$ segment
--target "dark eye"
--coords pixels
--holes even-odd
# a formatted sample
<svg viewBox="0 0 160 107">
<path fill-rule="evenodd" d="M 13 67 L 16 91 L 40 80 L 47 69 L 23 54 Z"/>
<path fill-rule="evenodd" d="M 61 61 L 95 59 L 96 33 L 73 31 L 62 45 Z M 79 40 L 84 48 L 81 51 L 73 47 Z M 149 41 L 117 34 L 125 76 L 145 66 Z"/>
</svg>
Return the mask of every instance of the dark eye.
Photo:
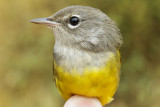
<svg viewBox="0 0 160 107">
<path fill-rule="evenodd" d="M 73 26 L 74 26 L 78 25 L 80 21 L 78 17 L 74 16 L 70 18 L 69 23 Z"/>
</svg>

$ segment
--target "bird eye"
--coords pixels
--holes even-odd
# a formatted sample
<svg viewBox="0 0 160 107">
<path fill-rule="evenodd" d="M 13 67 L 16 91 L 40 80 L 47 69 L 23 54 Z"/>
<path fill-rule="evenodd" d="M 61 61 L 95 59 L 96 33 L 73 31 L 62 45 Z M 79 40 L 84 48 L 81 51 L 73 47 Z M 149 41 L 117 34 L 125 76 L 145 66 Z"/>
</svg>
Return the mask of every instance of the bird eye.
<svg viewBox="0 0 160 107">
<path fill-rule="evenodd" d="M 78 25 L 80 21 L 78 17 L 74 16 L 70 18 L 69 23 L 73 26 L 74 26 Z"/>
</svg>

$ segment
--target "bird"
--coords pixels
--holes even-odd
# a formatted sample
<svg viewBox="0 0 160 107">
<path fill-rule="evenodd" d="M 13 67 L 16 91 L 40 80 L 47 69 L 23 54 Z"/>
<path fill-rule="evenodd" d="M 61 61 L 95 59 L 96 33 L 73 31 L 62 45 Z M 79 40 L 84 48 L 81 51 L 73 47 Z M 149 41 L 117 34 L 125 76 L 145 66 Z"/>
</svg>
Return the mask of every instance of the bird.
<svg viewBox="0 0 160 107">
<path fill-rule="evenodd" d="M 116 91 L 119 84 L 121 68 L 121 61 L 120 48 L 123 43 L 123 38 L 121 34 L 119 29 L 114 21 L 106 14 L 99 9 L 88 6 L 73 5 L 64 8 L 60 10 L 51 16 L 49 17 L 34 19 L 30 22 L 37 24 L 44 25 L 50 28 L 53 32 L 55 40 L 53 52 L 53 57 L 54 55 L 53 62 L 54 69 L 53 71 L 55 83 L 59 91 L 63 98 L 67 100 L 73 95 L 77 95 L 89 97 L 94 97 L 98 99 L 101 103 L 103 105 L 110 103 L 114 99 L 113 97 Z"/>
</svg>

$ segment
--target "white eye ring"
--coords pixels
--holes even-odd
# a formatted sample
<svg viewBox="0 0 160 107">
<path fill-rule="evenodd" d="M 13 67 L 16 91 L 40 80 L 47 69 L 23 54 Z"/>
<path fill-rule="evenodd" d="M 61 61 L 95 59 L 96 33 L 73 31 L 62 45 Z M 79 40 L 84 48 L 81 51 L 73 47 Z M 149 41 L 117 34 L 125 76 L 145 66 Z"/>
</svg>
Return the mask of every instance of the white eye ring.
<svg viewBox="0 0 160 107">
<path fill-rule="evenodd" d="M 74 29 L 78 27 L 79 27 L 79 26 L 81 22 L 80 18 L 81 19 L 79 15 L 74 15 L 70 18 L 76 17 L 80 19 L 79 20 L 78 24 L 76 25 L 72 25 L 69 21 L 68 26 L 70 29 Z"/>
</svg>

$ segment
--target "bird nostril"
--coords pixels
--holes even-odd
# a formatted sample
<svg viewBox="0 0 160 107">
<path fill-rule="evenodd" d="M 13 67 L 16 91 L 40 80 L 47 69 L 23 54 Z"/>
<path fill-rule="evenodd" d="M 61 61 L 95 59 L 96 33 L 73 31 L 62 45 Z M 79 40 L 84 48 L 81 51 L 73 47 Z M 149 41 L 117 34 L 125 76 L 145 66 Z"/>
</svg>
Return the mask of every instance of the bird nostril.
<svg viewBox="0 0 160 107">
<path fill-rule="evenodd" d="M 48 21 L 53 21 L 53 19 L 51 18 L 47 18 Z"/>
</svg>

